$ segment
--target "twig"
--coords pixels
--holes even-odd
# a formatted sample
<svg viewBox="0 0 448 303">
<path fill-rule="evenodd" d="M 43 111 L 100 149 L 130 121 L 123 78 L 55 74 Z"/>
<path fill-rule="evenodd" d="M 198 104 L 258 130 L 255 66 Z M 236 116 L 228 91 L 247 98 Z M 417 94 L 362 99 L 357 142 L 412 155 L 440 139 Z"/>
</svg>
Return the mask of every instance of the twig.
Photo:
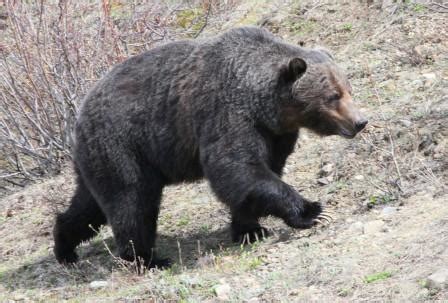
<svg viewBox="0 0 448 303">
<path fill-rule="evenodd" d="M 427 4 L 426 3 L 426 7 L 431 10 L 440 13 L 448 13 L 448 6 L 444 4 L 442 4 L 435 2 L 431 2 Z M 436 6 L 442 9 L 442 10 L 437 9 L 430 6 Z"/>
<path fill-rule="evenodd" d="M 400 181 L 400 184 L 404 184 L 403 183 L 402 175 L 397 161 L 395 150 L 395 143 L 391 132 L 389 122 L 388 124 L 387 120 L 384 115 L 383 112 L 380 111 L 382 118 L 386 123 L 386 129 L 390 144 L 390 152 L 398 177 Z M 380 97 L 375 83 L 374 87 L 375 95 L 380 107 L 382 106 L 381 98 Z M 402 190 L 401 186 L 397 184 L 400 190 L 401 192 Z"/>
<path fill-rule="evenodd" d="M 200 35 L 207 25 L 208 24 L 208 20 L 211 9 L 211 3 L 209 3 L 205 17 L 204 23 L 203 24 L 199 30 L 194 36 L 194 38 L 196 38 Z"/>
</svg>

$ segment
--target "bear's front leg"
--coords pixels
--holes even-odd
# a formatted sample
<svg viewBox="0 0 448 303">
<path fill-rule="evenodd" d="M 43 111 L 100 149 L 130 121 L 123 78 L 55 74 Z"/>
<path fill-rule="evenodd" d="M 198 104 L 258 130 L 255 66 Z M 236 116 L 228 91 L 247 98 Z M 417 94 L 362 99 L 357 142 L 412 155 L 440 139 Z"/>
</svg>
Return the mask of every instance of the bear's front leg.
<svg viewBox="0 0 448 303">
<path fill-rule="evenodd" d="M 201 162 L 205 175 L 209 181 L 212 188 L 221 201 L 229 205 L 232 212 L 232 235 L 234 239 L 238 239 L 246 233 L 257 234 L 264 230 L 258 223 L 258 218 L 271 215 L 284 219 L 285 223 L 294 228 L 309 228 L 319 221 L 319 217 L 322 212 L 322 206 L 317 202 L 311 202 L 301 196 L 290 186 L 281 180 L 278 175 L 271 170 L 267 164 L 266 147 L 265 143 L 260 136 L 248 134 L 244 136 L 221 136 L 220 140 L 204 146 L 201 152 Z M 243 138 L 245 142 L 239 142 L 239 138 Z"/>
<path fill-rule="evenodd" d="M 260 180 L 253 182 L 257 184 L 251 190 L 248 195 L 248 199 L 254 202 L 253 209 L 264 210 L 263 216 L 272 215 L 283 219 L 286 224 L 294 228 L 306 229 L 311 227 L 317 223 L 321 217 L 323 209 L 319 202 L 312 202 L 304 198 L 299 194 L 290 186 L 279 179 L 280 178 L 273 177 L 269 180 Z"/>
</svg>

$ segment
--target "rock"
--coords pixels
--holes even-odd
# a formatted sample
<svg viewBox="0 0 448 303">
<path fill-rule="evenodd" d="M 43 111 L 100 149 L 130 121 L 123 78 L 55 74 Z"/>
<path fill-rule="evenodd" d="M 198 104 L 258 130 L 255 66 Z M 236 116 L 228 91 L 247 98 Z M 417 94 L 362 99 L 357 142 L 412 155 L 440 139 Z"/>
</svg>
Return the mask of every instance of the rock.
<svg viewBox="0 0 448 303">
<path fill-rule="evenodd" d="M 361 181 L 365 179 L 366 178 L 362 175 L 356 175 L 355 174 L 354 179 L 357 180 Z"/>
<path fill-rule="evenodd" d="M 366 234 L 372 234 L 384 231 L 385 229 L 385 225 L 384 221 L 380 220 L 376 220 L 365 223 L 363 226 L 363 233 Z"/>
<path fill-rule="evenodd" d="M 103 288 L 107 286 L 109 282 L 101 280 L 96 280 L 98 281 L 92 281 L 89 285 L 90 288 L 95 289 Z"/>
<path fill-rule="evenodd" d="M 426 283 L 425 283 L 427 288 L 440 289 L 448 289 L 448 267 L 444 268 L 442 268 L 438 270 L 427 278 Z"/>
<path fill-rule="evenodd" d="M 381 215 L 386 216 L 387 216 L 395 214 L 398 210 L 396 207 L 392 207 L 388 206 L 389 207 L 384 207 L 382 211 L 381 210 Z"/>
<path fill-rule="evenodd" d="M 228 301 L 230 296 L 231 288 L 229 284 L 219 284 L 221 285 L 217 285 L 214 289 L 214 291 L 218 299 L 224 301 Z"/>
<path fill-rule="evenodd" d="M 358 234 L 362 234 L 363 232 L 364 224 L 362 222 L 358 221 L 350 225 L 349 230 L 350 232 Z"/>
</svg>

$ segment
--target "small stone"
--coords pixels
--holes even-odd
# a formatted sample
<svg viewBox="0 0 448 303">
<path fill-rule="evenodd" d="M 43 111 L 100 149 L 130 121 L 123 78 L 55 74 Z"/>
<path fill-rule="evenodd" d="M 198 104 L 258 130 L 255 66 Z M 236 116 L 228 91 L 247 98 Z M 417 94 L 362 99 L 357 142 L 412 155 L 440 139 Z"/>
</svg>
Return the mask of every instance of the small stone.
<svg viewBox="0 0 448 303">
<path fill-rule="evenodd" d="M 356 158 L 357 156 L 357 154 L 356 153 L 348 152 L 346 155 L 347 158 L 352 159 Z"/>
<path fill-rule="evenodd" d="M 422 75 L 424 78 L 425 86 L 428 87 L 432 86 L 435 82 L 437 77 L 436 78 L 436 74 L 432 73 L 427 73 Z"/>
<path fill-rule="evenodd" d="M 364 225 L 362 222 L 358 221 L 350 225 L 349 230 L 350 232 L 354 233 L 361 234 L 363 233 L 363 229 Z"/>
<path fill-rule="evenodd" d="M 401 124 L 405 127 L 410 127 L 412 124 L 412 122 L 408 120 L 404 119 L 400 119 L 402 120 L 399 120 L 400 124 Z"/>
<path fill-rule="evenodd" d="M 423 87 L 424 84 L 422 80 L 417 79 L 417 80 L 412 81 L 411 84 L 413 86 L 417 88 Z"/>
<path fill-rule="evenodd" d="M 317 182 L 321 185 L 327 185 L 331 182 L 327 179 L 329 178 L 324 177 L 322 178 L 317 179 Z"/>
<path fill-rule="evenodd" d="M 354 179 L 357 180 L 361 181 L 365 179 L 363 175 L 356 175 L 355 174 Z"/>
<path fill-rule="evenodd" d="M 373 220 L 375 221 L 371 221 L 364 224 L 363 229 L 363 233 L 366 234 L 372 234 L 384 231 L 385 229 L 385 225 L 384 221 L 380 220 Z"/>
<path fill-rule="evenodd" d="M 7 209 L 5 213 L 5 217 L 8 218 L 12 217 L 14 214 L 13 210 L 14 209 L 10 208 L 8 209 Z"/>
<path fill-rule="evenodd" d="M 324 165 L 321 169 L 321 171 L 327 174 L 331 173 L 334 169 L 334 165 L 332 163 L 328 163 Z"/>
<path fill-rule="evenodd" d="M 14 294 L 13 301 L 27 301 L 28 299 L 25 295 L 21 294 L 16 294 L 15 296 Z"/>
<path fill-rule="evenodd" d="M 443 154 L 439 153 L 435 153 L 433 156 L 434 159 L 441 159 L 445 156 Z"/>
<path fill-rule="evenodd" d="M 224 301 L 228 301 L 231 290 L 231 289 L 230 285 L 226 284 L 219 284 L 221 285 L 217 285 L 214 289 L 214 291 L 218 299 Z"/>
<path fill-rule="evenodd" d="M 422 75 L 424 78 L 429 79 L 436 79 L 436 74 L 434 73 L 426 73 Z"/>
<path fill-rule="evenodd" d="M 300 290 L 296 289 L 298 290 L 293 290 L 289 292 L 289 296 L 296 296 L 300 294 Z"/>
<path fill-rule="evenodd" d="M 89 284 L 90 288 L 95 289 L 103 288 L 107 286 L 109 282 L 101 280 L 96 280 L 98 281 L 93 281 Z"/>
<path fill-rule="evenodd" d="M 426 281 L 426 285 L 428 288 L 439 289 L 448 289 L 448 267 L 446 268 L 442 268 L 437 271 L 428 277 Z"/>
<path fill-rule="evenodd" d="M 380 85 L 380 87 L 384 88 L 390 91 L 392 91 L 396 90 L 396 86 L 394 80 L 387 80 L 383 82 Z"/>
<path fill-rule="evenodd" d="M 395 207 L 391 207 L 387 206 L 389 207 L 384 207 L 382 211 L 381 210 L 381 215 L 386 216 L 392 215 L 396 213 L 399 210 Z"/>
</svg>

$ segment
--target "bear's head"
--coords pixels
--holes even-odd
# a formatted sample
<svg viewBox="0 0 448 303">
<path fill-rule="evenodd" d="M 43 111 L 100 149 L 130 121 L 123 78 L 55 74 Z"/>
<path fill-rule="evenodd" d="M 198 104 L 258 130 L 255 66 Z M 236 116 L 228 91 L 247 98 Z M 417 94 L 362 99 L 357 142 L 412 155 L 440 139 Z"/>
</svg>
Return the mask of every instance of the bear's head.
<svg viewBox="0 0 448 303">
<path fill-rule="evenodd" d="M 331 135 L 338 135 L 348 138 L 352 138 L 366 126 L 367 121 L 357 108 L 351 96 L 352 92 L 351 86 L 347 78 L 334 62 L 329 54 L 320 50 L 316 50 L 319 54 L 320 58 L 325 58 L 325 60 L 308 60 L 301 58 L 291 58 L 288 63 L 283 66 L 280 71 L 283 85 L 286 85 L 286 92 L 283 96 L 280 111 L 283 128 L 290 129 L 304 127 L 309 129 L 320 135 L 326 136 Z"/>
</svg>

